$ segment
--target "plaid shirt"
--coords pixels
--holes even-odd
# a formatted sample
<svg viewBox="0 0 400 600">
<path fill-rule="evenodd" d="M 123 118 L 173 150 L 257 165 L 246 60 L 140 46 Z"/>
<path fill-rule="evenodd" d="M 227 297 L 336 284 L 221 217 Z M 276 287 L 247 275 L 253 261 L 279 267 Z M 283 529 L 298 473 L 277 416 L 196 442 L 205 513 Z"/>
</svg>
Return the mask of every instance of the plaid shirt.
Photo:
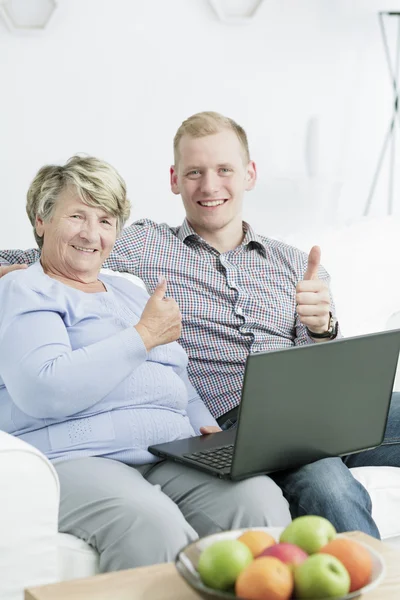
<svg viewBox="0 0 400 600">
<path fill-rule="evenodd" d="M 132 224 L 124 229 L 104 267 L 136 275 L 144 281 L 150 293 L 154 291 L 160 274 L 165 275 L 168 281 L 167 295 L 174 297 L 182 311 L 182 335 L 179 341 L 190 357 L 188 369 L 190 380 L 216 419 L 239 404 L 246 360 L 248 353 L 276 350 L 313 342 L 297 316 L 295 292 L 296 284 L 303 278 L 307 265 L 307 254 L 282 242 L 257 235 L 248 224 L 243 224 L 245 236 L 241 245 L 233 250 L 221 254 L 196 234 L 185 219 L 181 227 L 170 227 L 145 219 Z M 38 250 L 24 251 L 0 251 L 0 259 L 15 263 L 32 262 L 39 258 Z M 321 266 L 319 276 L 329 284 L 329 276 Z M 332 300 L 331 311 L 335 314 Z"/>
</svg>

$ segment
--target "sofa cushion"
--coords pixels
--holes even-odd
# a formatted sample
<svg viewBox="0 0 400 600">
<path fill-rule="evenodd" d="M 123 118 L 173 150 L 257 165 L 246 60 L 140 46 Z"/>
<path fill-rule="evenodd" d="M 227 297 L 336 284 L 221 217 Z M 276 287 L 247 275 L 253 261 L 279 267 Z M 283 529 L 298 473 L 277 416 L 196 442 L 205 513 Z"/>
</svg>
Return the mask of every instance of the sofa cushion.
<svg viewBox="0 0 400 600">
<path fill-rule="evenodd" d="M 121 276 L 129 280 L 134 284 L 146 290 L 147 289 L 145 284 L 142 279 L 130 273 L 125 272 L 121 272 L 103 268 L 100 272 L 103 274 L 117 276 Z"/>
<path fill-rule="evenodd" d="M 85 578 L 99 573 L 99 556 L 96 550 L 95 550 L 84 541 L 72 535 L 65 533 L 58 533 L 56 542 L 57 546 L 59 573 L 59 580 L 63 581 L 80 578 Z"/>
<path fill-rule="evenodd" d="M 379 529 L 383 540 L 389 538 L 400 536 L 400 468 L 396 467 L 358 467 L 350 469 L 353 475 L 369 492 L 372 502 L 372 515 Z"/>
</svg>

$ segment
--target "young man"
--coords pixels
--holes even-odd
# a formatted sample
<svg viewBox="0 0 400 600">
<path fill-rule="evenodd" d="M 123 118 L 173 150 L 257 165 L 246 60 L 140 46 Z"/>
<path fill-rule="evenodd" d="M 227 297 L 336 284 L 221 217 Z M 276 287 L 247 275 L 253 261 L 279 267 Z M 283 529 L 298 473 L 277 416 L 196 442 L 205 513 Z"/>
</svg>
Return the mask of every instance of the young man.
<svg viewBox="0 0 400 600">
<path fill-rule="evenodd" d="M 226 428 L 235 423 L 247 353 L 319 342 L 326 343 L 338 335 L 334 306 L 329 291 L 329 276 L 320 265 L 320 249 L 314 246 L 308 255 L 285 244 L 256 234 L 250 225 L 242 221 L 243 194 L 254 187 L 256 180 L 256 165 L 250 158 L 246 134 L 242 128 L 232 120 L 216 113 L 208 112 L 194 115 L 182 123 L 174 138 L 174 165 L 170 170 L 172 191 L 182 196 L 187 218 L 179 228 L 146 220 L 138 221 L 125 229 L 105 266 L 120 271 L 130 272 L 142 278 L 152 294 L 161 274 L 168 279 L 168 295 L 174 297 L 181 309 L 183 326 L 180 341 L 189 355 L 189 374 L 192 383 L 222 427 Z M 325 459 L 289 472 L 282 472 L 273 476 L 289 501 L 293 518 L 302 514 L 319 514 L 328 518 L 339 531 L 358 529 L 379 538 L 379 533 L 371 515 L 371 500 L 363 486 L 352 477 L 348 467 L 366 465 L 400 466 L 399 442 L 400 410 L 399 395 L 394 394 L 386 435 L 388 442 L 375 450 L 347 457 L 344 461 L 339 458 Z M 40 256 L 37 250 L 0 252 L 0 260 L 17 263 L 32 262 Z"/>
</svg>

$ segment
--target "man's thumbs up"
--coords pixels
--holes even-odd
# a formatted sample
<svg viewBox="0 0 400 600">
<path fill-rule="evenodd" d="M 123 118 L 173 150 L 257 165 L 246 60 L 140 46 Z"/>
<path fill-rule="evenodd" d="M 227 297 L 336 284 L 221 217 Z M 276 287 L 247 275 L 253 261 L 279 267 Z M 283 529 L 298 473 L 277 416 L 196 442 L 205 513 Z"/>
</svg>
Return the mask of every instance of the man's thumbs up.
<svg viewBox="0 0 400 600">
<path fill-rule="evenodd" d="M 310 251 L 308 258 L 308 263 L 306 272 L 304 276 L 304 280 L 313 280 L 318 279 L 318 270 L 320 265 L 321 255 L 321 250 L 319 246 L 313 246 Z"/>
<path fill-rule="evenodd" d="M 328 286 L 323 280 L 319 279 L 318 272 L 320 266 L 321 250 L 319 246 L 313 246 L 308 256 L 307 268 L 302 281 L 299 281 L 296 287 L 296 308 L 300 321 L 308 328 L 309 332 L 318 334 L 327 331 L 329 325 L 330 315 L 330 298 Z"/>
</svg>

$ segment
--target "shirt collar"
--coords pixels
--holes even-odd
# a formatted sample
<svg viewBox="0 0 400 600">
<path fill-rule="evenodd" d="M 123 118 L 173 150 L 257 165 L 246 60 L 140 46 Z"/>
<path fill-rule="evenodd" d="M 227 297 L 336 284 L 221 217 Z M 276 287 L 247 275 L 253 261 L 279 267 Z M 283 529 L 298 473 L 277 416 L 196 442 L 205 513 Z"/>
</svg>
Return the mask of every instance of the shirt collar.
<svg viewBox="0 0 400 600">
<path fill-rule="evenodd" d="M 266 250 L 265 245 L 260 236 L 255 233 L 255 232 L 249 224 L 243 221 L 243 226 L 244 238 L 242 242 L 241 246 L 247 246 L 250 244 L 256 246 L 266 256 Z M 199 241 L 203 241 L 202 239 L 194 230 L 190 225 L 186 218 L 185 218 L 177 234 L 178 239 L 183 243 L 189 238 L 194 238 Z"/>
<path fill-rule="evenodd" d="M 262 251 L 265 256 L 266 250 L 265 245 L 261 237 L 257 235 L 251 226 L 247 223 L 243 221 L 244 240 L 243 238 L 242 246 L 247 246 L 250 244 L 257 246 Z"/>
<path fill-rule="evenodd" d="M 177 234 L 178 240 L 179 238 L 182 243 L 184 243 L 186 239 L 190 237 L 194 237 L 199 240 L 200 236 L 194 231 L 188 222 L 186 218 L 185 218 Z"/>
</svg>

